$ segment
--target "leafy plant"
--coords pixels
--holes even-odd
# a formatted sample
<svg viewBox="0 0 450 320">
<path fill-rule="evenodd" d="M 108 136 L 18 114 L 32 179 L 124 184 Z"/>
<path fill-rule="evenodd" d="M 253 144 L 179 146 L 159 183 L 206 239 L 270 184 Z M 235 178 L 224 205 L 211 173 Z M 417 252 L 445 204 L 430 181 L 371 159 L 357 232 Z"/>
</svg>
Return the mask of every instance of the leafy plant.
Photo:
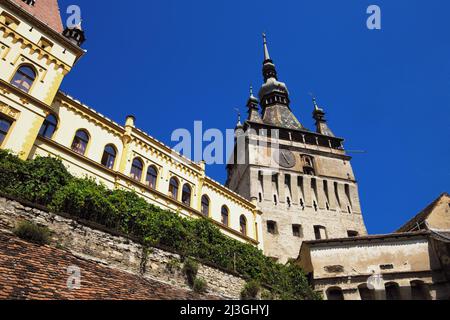
<svg viewBox="0 0 450 320">
<path fill-rule="evenodd" d="M 191 258 L 187 258 L 184 262 L 183 268 L 182 270 L 186 277 L 189 285 L 192 287 L 195 285 L 195 281 L 198 273 L 198 270 L 199 266 L 197 262 Z"/>
<path fill-rule="evenodd" d="M 47 227 L 42 227 L 28 221 L 23 221 L 18 224 L 14 230 L 15 235 L 22 239 L 36 244 L 43 245 L 49 244 L 50 240 L 50 236 L 51 232 Z"/>
<path fill-rule="evenodd" d="M 197 294 L 202 294 L 206 292 L 207 290 L 207 283 L 204 279 L 200 278 L 196 278 L 194 281 L 193 288 L 194 292 L 199 293 Z"/>
<path fill-rule="evenodd" d="M 259 282 L 260 281 L 252 280 L 248 282 L 247 282 L 243 289 L 241 293 L 241 299 L 244 300 L 257 300 L 259 294 L 261 290 L 261 286 Z"/>
</svg>

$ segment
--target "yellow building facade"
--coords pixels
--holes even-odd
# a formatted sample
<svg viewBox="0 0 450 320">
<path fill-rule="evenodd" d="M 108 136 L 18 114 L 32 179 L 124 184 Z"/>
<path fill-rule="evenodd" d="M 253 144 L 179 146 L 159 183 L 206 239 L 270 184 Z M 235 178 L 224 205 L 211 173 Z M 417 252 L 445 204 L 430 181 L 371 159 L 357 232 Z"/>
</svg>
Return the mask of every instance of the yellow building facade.
<svg viewBox="0 0 450 320">
<path fill-rule="evenodd" d="M 79 47 L 81 29 L 67 29 L 62 32 L 62 24 L 58 12 L 57 0 L 26 1 L 14 0 L 0 0 L 0 147 L 11 151 L 26 160 L 38 156 L 50 156 L 60 158 L 74 176 L 94 178 L 108 187 L 134 191 L 154 205 L 177 212 L 187 218 L 209 218 L 228 236 L 263 249 L 260 237 L 262 230 L 261 214 L 256 204 L 247 200 L 205 175 L 205 163 L 196 163 L 180 155 L 156 139 L 136 127 L 134 117 L 128 116 L 124 125 L 118 124 L 59 90 L 60 83 L 85 52 Z"/>
</svg>

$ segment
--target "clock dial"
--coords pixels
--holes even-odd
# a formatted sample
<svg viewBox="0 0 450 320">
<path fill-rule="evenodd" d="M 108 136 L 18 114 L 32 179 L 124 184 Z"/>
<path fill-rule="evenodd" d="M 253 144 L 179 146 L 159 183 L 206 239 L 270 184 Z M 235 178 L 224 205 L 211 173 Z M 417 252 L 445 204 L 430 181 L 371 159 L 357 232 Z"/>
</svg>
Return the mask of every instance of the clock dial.
<svg viewBox="0 0 450 320">
<path fill-rule="evenodd" d="M 281 151 L 275 153 L 274 156 L 274 160 L 281 166 L 285 168 L 290 168 L 294 167 L 296 163 L 296 159 L 294 154 L 291 151 L 287 150 L 279 150 Z"/>
</svg>

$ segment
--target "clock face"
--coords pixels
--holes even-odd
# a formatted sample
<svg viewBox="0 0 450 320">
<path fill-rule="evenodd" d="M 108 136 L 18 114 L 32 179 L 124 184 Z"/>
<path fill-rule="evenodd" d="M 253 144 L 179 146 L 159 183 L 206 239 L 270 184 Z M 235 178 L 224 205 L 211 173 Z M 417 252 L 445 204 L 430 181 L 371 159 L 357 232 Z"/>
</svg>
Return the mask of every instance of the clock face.
<svg viewBox="0 0 450 320">
<path fill-rule="evenodd" d="M 275 153 L 274 156 L 274 160 L 281 166 L 285 168 L 291 168 L 295 166 L 296 164 L 296 160 L 295 156 L 291 151 L 287 150 L 279 150 L 281 151 Z"/>
</svg>

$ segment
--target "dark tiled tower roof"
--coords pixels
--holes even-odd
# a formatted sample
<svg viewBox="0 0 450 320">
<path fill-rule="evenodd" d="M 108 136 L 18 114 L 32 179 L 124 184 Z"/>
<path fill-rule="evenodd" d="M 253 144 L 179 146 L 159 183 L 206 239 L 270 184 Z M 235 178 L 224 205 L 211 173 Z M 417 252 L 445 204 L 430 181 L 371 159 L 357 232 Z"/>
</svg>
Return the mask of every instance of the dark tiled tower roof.
<svg viewBox="0 0 450 320">
<path fill-rule="evenodd" d="M 33 5 L 30 1 L 16 0 L 7 0 L 14 3 L 54 30 L 59 33 L 62 33 L 63 29 L 63 25 L 59 9 L 58 0 L 36 0 Z M 30 4 L 27 3 L 30 2 Z"/>
</svg>

